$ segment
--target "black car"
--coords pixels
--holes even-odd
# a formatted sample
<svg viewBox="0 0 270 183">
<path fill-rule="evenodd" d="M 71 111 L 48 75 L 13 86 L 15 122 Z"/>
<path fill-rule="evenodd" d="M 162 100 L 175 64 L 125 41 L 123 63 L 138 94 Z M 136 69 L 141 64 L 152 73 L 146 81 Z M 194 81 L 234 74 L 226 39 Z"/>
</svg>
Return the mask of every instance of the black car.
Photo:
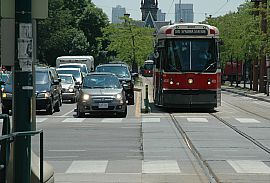
<svg viewBox="0 0 270 183">
<path fill-rule="evenodd" d="M 122 85 L 125 91 L 126 97 L 127 100 L 129 105 L 134 105 L 134 82 L 132 78 L 132 76 L 129 70 L 129 68 L 126 64 L 118 63 L 113 63 L 111 64 L 106 64 L 100 65 L 96 67 L 96 72 L 109 72 L 115 74 L 118 78 Z"/>
<path fill-rule="evenodd" d="M 37 110 L 41 110 L 45 109 L 48 114 L 52 114 L 54 112 L 58 112 L 60 111 L 61 99 L 61 92 L 60 94 L 58 90 L 60 83 L 59 78 L 54 78 L 52 73 L 51 68 L 47 68 L 43 67 L 45 68 L 37 68 L 36 71 L 36 108 Z M 9 78 L 6 83 L 2 94 L 2 113 L 5 114 L 9 114 L 9 110 L 13 109 L 12 108 L 12 77 L 9 77 Z"/>
</svg>

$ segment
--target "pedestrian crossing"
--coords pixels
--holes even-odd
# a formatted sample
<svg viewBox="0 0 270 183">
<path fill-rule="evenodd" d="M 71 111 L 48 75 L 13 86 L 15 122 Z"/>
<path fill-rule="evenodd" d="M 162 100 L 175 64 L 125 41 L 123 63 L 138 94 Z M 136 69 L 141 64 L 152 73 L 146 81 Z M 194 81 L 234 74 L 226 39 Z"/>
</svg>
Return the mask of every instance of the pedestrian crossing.
<svg viewBox="0 0 270 183">
<path fill-rule="evenodd" d="M 188 161 L 174 160 L 135 160 L 129 159 L 131 160 L 87 160 L 63 161 L 48 161 L 52 166 L 56 167 L 56 173 L 67 174 L 108 174 L 115 173 L 136 174 L 182 174 L 195 173 L 190 168 Z M 269 165 L 264 162 L 260 160 L 225 160 L 223 166 L 228 167 L 228 171 L 232 173 L 239 174 L 270 174 L 270 169 Z M 65 168 L 59 168 L 61 165 Z"/>
<path fill-rule="evenodd" d="M 66 117 L 56 118 L 48 117 L 50 118 L 42 117 L 37 117 L 36 120 L 37 123 L 44 123 L 48 122 L 51 123 L 55 122 L 68 123 L 86 123 L 90 122 L 95 123 L 122 123 L 131 122 L 152 123 L 162 123 L 168 119 L 168 117 L 153 117 L 151 116 L 147 117 L 145 116 L 141 118 L 86 118 Z M 208 123 L 214 120 L 212 119 L 214 118 L 203 116 L 197 116 L 199 117 L 193 116 L 195 117 L 189 116 L 175 116 L 178 121 L 192 123 Z M 229 120 L 242 124 L 256 124 L 261 123 L 263 122 L 253 118 L 236 117 L 232 117 L 233 120 Z"/>
</svg>

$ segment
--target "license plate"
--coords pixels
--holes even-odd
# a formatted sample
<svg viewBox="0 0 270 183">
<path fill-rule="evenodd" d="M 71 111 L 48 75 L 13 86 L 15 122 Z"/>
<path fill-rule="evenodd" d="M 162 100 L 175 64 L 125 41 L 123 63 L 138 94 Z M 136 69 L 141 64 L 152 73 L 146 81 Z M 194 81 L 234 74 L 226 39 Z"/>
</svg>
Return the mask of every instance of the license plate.
<svg viewBox="0 0 270 183">
<path fill-rule="evenodd" d="M 102 108 L 108 108 L 108 103 L 99 103 L 99 106 L 97 107 Z"/>
</svg>

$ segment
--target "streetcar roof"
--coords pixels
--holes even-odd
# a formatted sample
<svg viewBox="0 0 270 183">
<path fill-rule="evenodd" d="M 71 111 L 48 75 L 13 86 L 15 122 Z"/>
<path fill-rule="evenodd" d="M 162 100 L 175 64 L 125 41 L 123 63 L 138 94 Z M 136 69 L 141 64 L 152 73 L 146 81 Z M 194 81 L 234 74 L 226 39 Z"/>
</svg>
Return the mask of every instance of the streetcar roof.
<svg viewBox="0 0 270 183">
<path fill-rule="evenodd" d="M 219 36 L 219 30 L 214 26 L 208 25 L 208 24 L 188 23 L 176 23 L 178 24 L 174 24 L 161 27 L 157 35 L 158 38 L 174 38 L 178 37 L 191 38 L 197 38 L 195 37 L 204 38 L 218 38 Z"/>
</svg>

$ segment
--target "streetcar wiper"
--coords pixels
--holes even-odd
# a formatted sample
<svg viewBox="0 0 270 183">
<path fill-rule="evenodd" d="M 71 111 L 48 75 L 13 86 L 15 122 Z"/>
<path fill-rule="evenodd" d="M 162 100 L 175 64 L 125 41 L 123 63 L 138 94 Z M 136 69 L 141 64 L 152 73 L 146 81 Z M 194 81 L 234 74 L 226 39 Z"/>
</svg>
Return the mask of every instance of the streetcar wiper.
<svg viewBox="0 0 270 183">
<path fill-rule="evenodd" d="M 199 72 L 202 73 L 206 71 L 216 64 L 218 63 L 216 62 L 211 63 L 207 68 L 206 67 L 203 71 Z"/>
</svg>

